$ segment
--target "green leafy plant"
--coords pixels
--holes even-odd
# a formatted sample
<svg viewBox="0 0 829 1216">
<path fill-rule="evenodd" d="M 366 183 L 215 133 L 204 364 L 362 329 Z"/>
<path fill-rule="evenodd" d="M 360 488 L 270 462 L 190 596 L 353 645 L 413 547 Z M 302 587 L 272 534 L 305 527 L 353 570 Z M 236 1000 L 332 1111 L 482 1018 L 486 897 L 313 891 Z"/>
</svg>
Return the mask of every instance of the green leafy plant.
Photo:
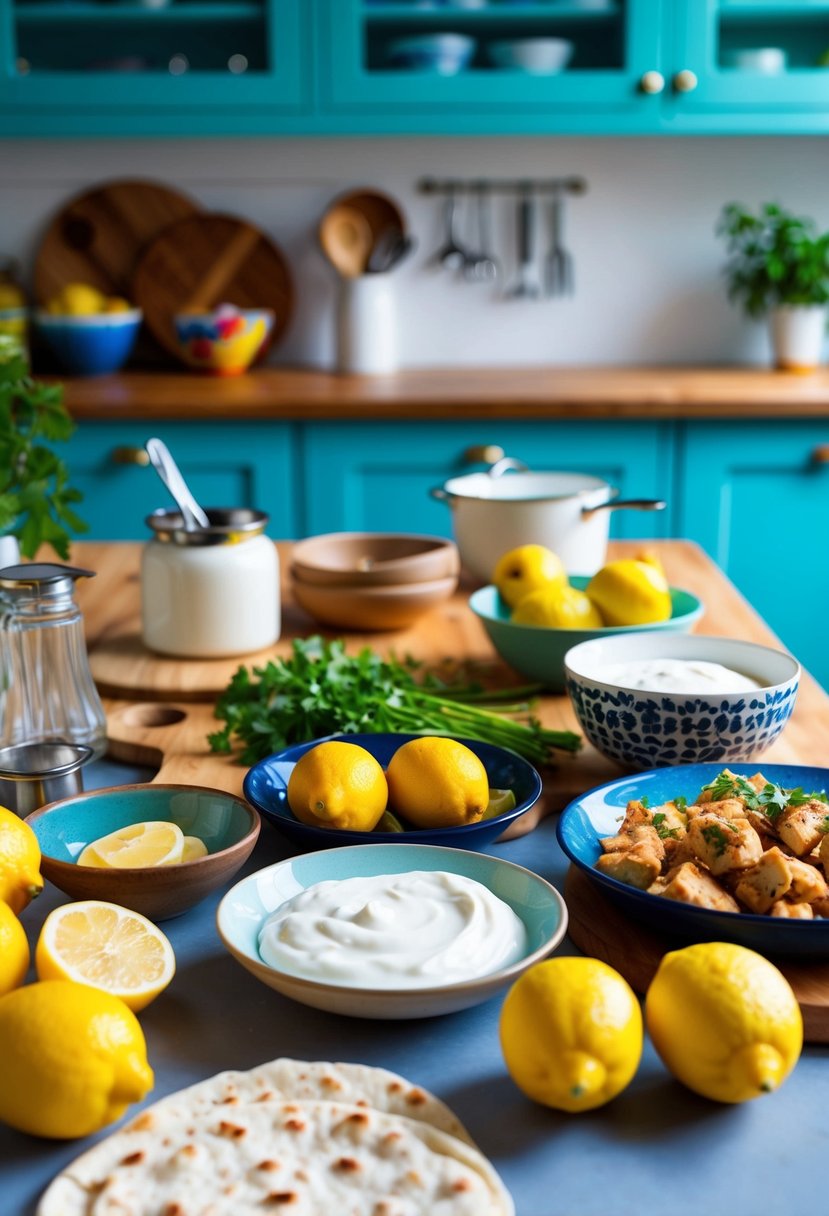
<svg viewBox="0 0 829 1216">
<path fill-rule="evenodd" d="M 724 206 L 716 228 L 717 235 L 725 239 L 728 256 L 724 269 L 729 299 L 742 305 L 749 316 L 759 317 L 778 305 L 820 305 L 829 302 L 829 233 L 818 234 L 813 220 L 795 216 L 776 204 L 764 204 L 756 215 L 735 202 Z"/>
<path fill-rule="evenodd" d="M 10 347 L 0 346 L 0 534 L 17 536 L 23 556 L 32 558 L 41 544 L 49 544 L 62 559 L 69 558 L 70 533 L 87 531 L 87 525 L 72 509 L 82 498 L 81 492 L 68 486 L 69 473 L 64 462 L 49 445 L 67 440 L 75 427 L 63 403 L 62 385 L 46 385 L 31 378 L 25 358 Z"/>
</svg>

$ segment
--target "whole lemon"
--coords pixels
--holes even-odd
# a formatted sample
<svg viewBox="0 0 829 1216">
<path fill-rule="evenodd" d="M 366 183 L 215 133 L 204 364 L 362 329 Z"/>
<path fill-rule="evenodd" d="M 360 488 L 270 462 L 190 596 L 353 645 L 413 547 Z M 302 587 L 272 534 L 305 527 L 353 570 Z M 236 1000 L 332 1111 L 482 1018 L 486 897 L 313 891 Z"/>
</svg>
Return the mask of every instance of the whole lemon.
<svg viewBox="0 0 829 1216">
<path fill-rule="evenodd" d="M 388 794 L 386 777 L 380 764 L 367 750 L 355 744 L 334 740 L 316 745 L 301 756 L 290 775 L 287 788 L 287 800 L 293 814 L 301 821 L 312 826 L 371 832 L 387 808 Z"/>
<path fill-rule="evenodd" d="M 87 283 L 73 282 L 64 286 L 59 294 L 60 308 L 63 315 L 78 316 L 95 315 L 102 311 L 106 302 L 106 297 L 95 287 Z"/>
<path fill-rule="evenodd" d="M 153 1073 L 147 1062 L 145 1040 L 136 1017 L 119 998 L 83 984 L 58 980 L 37 982 L 17 989 L 0 998 L 0 1120 L 17 1129 L 38 1136 L 67 1139 L 90 1135 L 119 1118 L 130 1104 L 142 1099 L 153 1088 Z"/>
<path fill-rule="evenodd" d="M 673 610 L 668 583 L 660 565 L 652 559 L 619 559 L 608 563 L 595 574 L 586 587 L 586 593 L 596 606 L 607 624 L 613 626 L 641 625 L 669 619 Z"/>
<path fill-rule="evenodd" d="M 43 881 L 39 871 L 41 854 L 37 839 L 31 827 L 10 810 L 0 806 L 0 899 L 6 902 L 14 913 L 18 914 L 42 891 Z"/>
<path fill-rule="evenodd" d="M 595 605 L 585 593 L 567 584 L 558 583 L 539 588 L 523 598 L 513 611 L 510 618 L 514 623 L 551 628 L 578 629 L 590 629 L 601 628 L 604 624 L 601 614 Z"/>
<path fill-rule="evenodd" d="M 474 823 L 481 819 L 489 803 L 489 780 L 483 763 L 467 746 L 454 739 L 440 736 L 423 736 L 403 744 L 393 755 L 387 769 L 390 804 L 395 810 L 417 828 L 439 828 Z"/>
<path fill-rule="evenodd" d="M 724 1103 L 740 1103 L 777 1089 L 798 1061 L 803 1041 L 802 1017 L 795 995 L 782 973 L 761 955 L 737 944 L 704 942 L 665 954 L 648 990 L 645 1005 L 646 1025 L 658 1054 L 675 1077 L 698 1094 Z"/>
<path fill-rule="evenodd" d="M 132 306 L 129 301 L 121 297 L 109 297 L 104 300 L 102 307 L 102 311 L 109 314 L 114 313 L 127 312 L 132 310 Z"/>
<path fill-rule="evenodd" d="M 570 956 L 551 959 L 532 966 L 513 984 L 506 997 L 500 1016 L 500 1040 L 506 1066 L 515 1084 L 532 1100 L 559 1110 L 574 1113 L 600 1107 L 619 1094 L 633 1078 L 641 1057 L 643 1042 L 642 1016 L 637 998 L 623 977 L 598 959 Z"/>
<path fill-rule="evenodd" d="M 4 995 L 22 984 L 29 966 L 30 958 L 30 951 L 25 931 L 9 905 L 0 901 L 0 996 Z"/>
<path fill-rule="evenodd" d="M 563 564 L 554 552 L 539 544 L 527 544 L 513 549 L 503 555 L 496 564 L 492 579 L 502 599 L 511 607 L 515 607 L 526 596 L 537 589 L 555 584 L 566 584 L 567 578 Z"/>
</svg>

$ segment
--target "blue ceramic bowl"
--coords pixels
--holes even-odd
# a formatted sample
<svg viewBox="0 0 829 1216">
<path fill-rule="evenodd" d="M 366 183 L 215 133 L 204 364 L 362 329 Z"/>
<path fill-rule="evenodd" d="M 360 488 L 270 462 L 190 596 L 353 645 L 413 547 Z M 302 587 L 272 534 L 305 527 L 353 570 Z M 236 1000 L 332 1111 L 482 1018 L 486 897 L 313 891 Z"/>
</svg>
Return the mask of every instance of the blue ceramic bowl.
<svg viewBox="0 0 829 1216">
<path fill-rule="evenodd" d="M 765 750 L 781 733 L 793 710 L 799 684 L 800 664 L 788 653 L 741 640 L 701 635 L 676 636 L 640 632 L 624 637 L 609 637 L 580 644 L 566 653 L 567 690 L 580 725 L 591 743 L 604 755 L 628 768 L 639 769 L 693 762 L 747 760 Z M 711 661 L 755 679 L 762 687 L 754 692 L 719 693 L 700 696 L 633 689 L 610 680 L 609 668 L 614 664 L 664 658 Z"/>
<path fill-rule="evenodd" d="M 36 835 L 42 853 L 41 870 L 44 877 L 73 899 L 101 899 L 125 906 L 156 920 L 172 917 L 195 905 L 211 891 L 232 878 L 250 854 L 259 835 L 260 821 L 256 812 L 240 798 L 216 789 L 179 785 L 146 784 L 101 789 L 73 796 L 33 812 L 25 819 Z M 105 869 L 78 865 L 76 859 L 87 844 L 122 827 L 150 820 L 174 821 L 185 835 L 199 836 L 208 848 L 208 855 L 186 863 L 130 869 Z"/>
<path fill-rule="evenodd" d="M 485 854 L 417 844 L 372 844 L 327 850 L 294 857 L 251 874 L 235 885 L 223 898 L 217 911 L 217 928 L 224 945 L 242 966 L 271 988 L 301 1003 L 342 1015 L 386 1019 L 425 1017 L 457 1011 L 487 1000 L 556 948 L 567 930 L 567 909 L 561 896 L 549 883 L 525 868 Z M 415 870 L 442 871 L 463 875 L 481 883 L 511 907 L 526 925 L 528 940 L 525 957 L 482 978 L 421 989 L 358 989 L 330 983 L 303 979 L 271 967 L 262 960 L 258 948 L 258 933 L 265 919 L 284 902 L 315 883 L 355 877 L 403 873 Z"/>
<path fill-rule="evenodd" d="M 481 621 L 494 647 L 502 659 L 526 678 L 542 684 L 551 691 L 563 692 L 565 687 L 564 656 L 573 646 L 586 641 L 615 634 L 627 635 L 644 631 L 688 633 L 703 614 L 703 604 L 688 591 L 671 588 L 672 613 L 670 619 L 644 626 L 610 626 L 594 629 L 562 629 L 516 624 L 510 620 L 511 609 L 501 598 L 496 587 L 489 585 L 474 592 L 469 599 L 469 606 Z M 587 577 L 570 576 L 570 584 L 583 591 L 591 579 Z"/>
<path fill-rule="evenodd" d="M 132 350 L 142 319 L 141 309 L 134 309 L 127 312 L 81 316 L 55 316 L 39 311 L 35 318 L 37 328 L 65 370 L 83 375 L 96 375 L 114 372 L 125 363 Z"/>
<path fill-rule="evenodd" d="M 319 828 L 302 823 L 294 817 L 287 803 L 287 784 L 297 760 L 324 739 L 317 739 L 290 747 L 259 762 L 246 774 L 243 786 L 244 795 L 263 817 L 292 842 L 306 849 L 321 849 L 341 845 L 387 843 L 391 844 L 410 843 L 445 845 L 459 848 L 480 849 L 498 837 L 508 825 L 525 813 L 537 802 L 542 790 L 541 778 L 533 766 L 516 753 L 493 745 L 465 739 L 460 740 L 480 758 L 487 772 L 491 788 L 513 790 L 516 801 L 515 808 L 497 817 L 464 826 L 435 829 L 408 830 L 403 833 L 376 831 L 371 833 Z M 405 743 L 420 736 L 413 734 L 383 733 L 371 734 L 355 734 L 329 736 L 362 746 L 385 768 L 396 750 Z"/>
<path fill-rule="evenodd" d="M 655 932 L 675 938 L 679 944 L 703 941 L 731 941 L 765 954 L 787 958 L 829 958 L 829 919 L 795 920 L 743 913 L 719 912 L 682 903 L 641 891 L 593 868 L 601 852 L 599 837 L 614 835 L 628 802 L 646 797 L 653 808 L 680 794 L 692 802 L 702 788 L 722 770 L 723 764 L 706 763 L 651 770 L 606 783 L 576 798 L 562 813 L 557 826 L 558 841 L 568 858 L 623 912 Z M 829 790 L 829 769 L 805 766 L 753 763 L 728 765 L 733 772 L 748 777 L 759 770 L 771 781 L 787 789 Z"/>
<path fill-rule="evenodd" d="M 388 46 L 387 55 L 390 66 L 414 70 L 431 71 L 444 75 L 453 75 L 467 68 L 476 50 L 476 40 L 468 36 L 452 33 L 435 33 L 397 39 Z"/>
</svg>

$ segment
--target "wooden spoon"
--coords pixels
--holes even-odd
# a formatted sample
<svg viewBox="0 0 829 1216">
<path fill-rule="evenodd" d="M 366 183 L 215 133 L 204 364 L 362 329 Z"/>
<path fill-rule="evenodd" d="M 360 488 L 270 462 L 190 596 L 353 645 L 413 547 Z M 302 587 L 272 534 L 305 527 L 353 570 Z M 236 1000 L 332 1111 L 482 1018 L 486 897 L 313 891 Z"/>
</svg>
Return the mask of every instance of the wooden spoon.
<svg viewBox="0 0 829 1216">
<path fill-rule="evenodd" d="M 367 218 L 355 208 L 339 204 L 329 210 L 322 218 L 319 230 L 320 244 L 328 259 L 338 272 L 345 277 L 358 277 L 364 273 L 374 244 L 373 231 Z"/>
</svg>

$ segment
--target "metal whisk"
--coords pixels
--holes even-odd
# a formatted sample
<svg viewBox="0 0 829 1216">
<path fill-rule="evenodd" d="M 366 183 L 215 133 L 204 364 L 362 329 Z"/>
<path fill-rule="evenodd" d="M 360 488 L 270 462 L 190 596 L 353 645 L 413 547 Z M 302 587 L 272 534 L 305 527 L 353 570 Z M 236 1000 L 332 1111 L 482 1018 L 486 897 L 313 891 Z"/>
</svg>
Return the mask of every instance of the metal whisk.
<svg viewBox="0 0 829 1216">
<path fill-rule="evenodd" d="M 550 245 L 545 260 L 545 268 L 544 279 L 546 296 L 553 297 L 572 295 L 574 291 L 574 268 L 572 256 L 566 248 L 562 238 L 564 198 L 560 189 L 555 189 L 552 194 L 550 213 Z"/>
</svg>

